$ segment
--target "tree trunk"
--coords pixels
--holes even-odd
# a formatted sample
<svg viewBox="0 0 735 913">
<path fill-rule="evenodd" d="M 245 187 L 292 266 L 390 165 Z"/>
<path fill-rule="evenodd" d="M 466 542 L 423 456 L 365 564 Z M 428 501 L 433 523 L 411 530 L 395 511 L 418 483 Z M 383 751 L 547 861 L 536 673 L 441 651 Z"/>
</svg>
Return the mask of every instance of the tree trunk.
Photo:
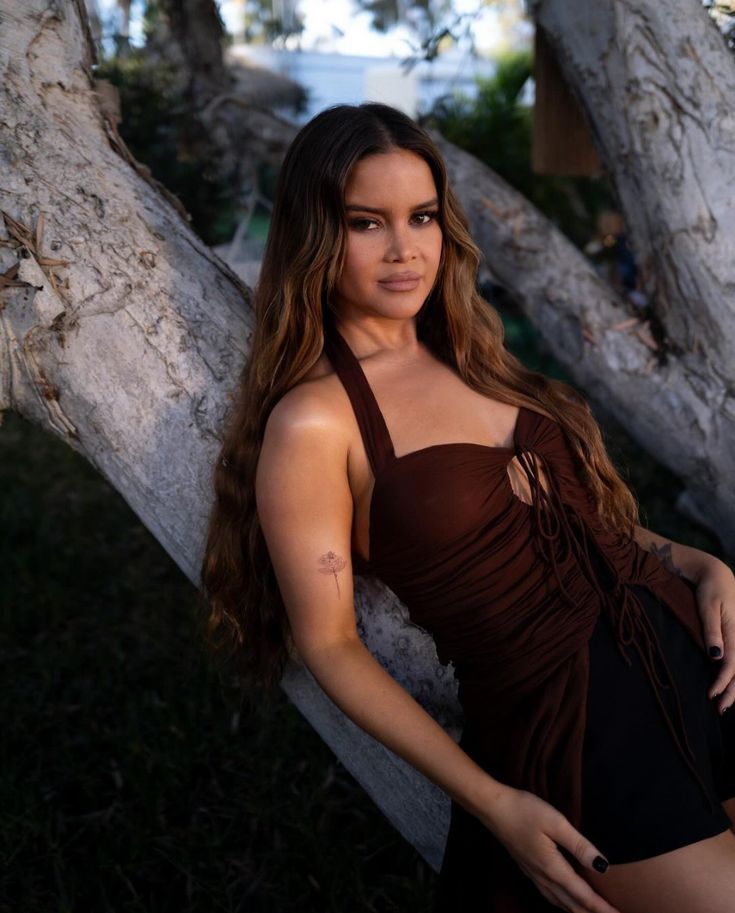
<svg viewBox="0 0 735 913">
<path fill-rule="evenodd" d="M 127 54 L 130 49 L 130 42 L 129 35 L 132 0 L 117 0 L 116 21 L 116 30 L 114 36 L 116 47 L 116 53 L 121 56 Z"/>
<path fill-rule="evenodd" d="M 102 40 L 102 27 L 97 4 L 97 0 L 87 0 L 85 2 L 93 46 L 98 48 Z"/>
<path fill-rule="evenodd" d="M 732 188 L 735 184 L 735 117 L 732 104 L 735 63 L 723 37 L 700 4 L 666 0 L 642 4 L 626 0 L 591 5 L 583 0 L 534 0 L 532 7 L 538 26 L 543 28 L 569 82 L 579 95 L 620 202 L 651 306 L 650 319 L 659 350 L 650 375 L 640 378 L 636 364 L 600 363 L 601 376 L 610 375 L 604 396 L 618 418 L 648 450 L 686 481 L 693 507 L 719 535 L 728 554 L 735 554 L 735 338 L 735 211 Z M 572 362 L 556 345 L 555 350 L 570 366 Z M 613 383 L 613 371 L 621 372 L 618 385 Z"/>
<path fill-rule="evenodd" d="M 179 210 L 132 160 L 100 106 L 90 71 L 92 56 L 82 0 L 64 6 L 52 0 L 2 0 L 0 7 L 0 213 L 0 413 L 10 407 L 63 439 L 90 462 L 122 495 L 187 576 L 196 582 L 211 496 L 211 468 L 218 451 L 224 411 L 243 364 L 253 323 L 247 290 L 225 264 L 193 234 Z M 282 683 L 288 695 L 402 834 L 438 867 L 448 820 L 448 800 L 443 792 L 345 717 L 325 695 L 305 667 L 291 663 Z M 460 720 L 453 679 L 437 662 L 432 639 L 408 623 L 402 607 L 386 587 L 358 579 L 355 596 L 361 631 L 369 647 L 423 704 L 458 737 Z"/>
<path fill-rule="evenodd" d="M 215 0 L 158 0 L 158 10 L 165 15 L 172 39 L 179 51 L 184 69 L 189 78 L 188 92 L 195 110 L 201 110 L 210 99 L 230 86 L 231 78 L 224 63 L 222 50 L 225 37 L 224 27 Z"/>
<path fill-rule="evenodd" d="M 497 280 L 511 292 L 559 362 L 564 366 L 601 412 L 609 413 L 647 450 L 679 476 L 685 485 L 676 507 L 718 536 L 727 555 L 735 557 L 735 466 L 730 455 L 735 444 L 735 404 L 726 381 L 713 372 L 706 359 L 692 352 L 673 353 L 657 340 L 655 315 L 637 312 L 597 275 L 589 260 L 519 193 L 473 157 L 435 135 L 448 165 L 454 187 L 468 215 L 471 231 Z M 723 322 L 723 334 L 734 321 Z"/>
<path fill-rule="evenodd" d="M 258 198 L 257 164 L 263 161 L 278 165 L 295 133 L 293 126 L 271 112 L 263 98 L 263 91 L 249 78 L 256 70 L 235 64 L 227 65 L 223 55 L 224 29 L 215 0 L 158 0 L 156 20 L 145 46 L 146 57 L 155 67 L 164 59 L 177 72 L 182 99 L 188 114 L 185 135 L 180 140 L 197 158 L 213 148 L 216 152 L 217 166 L 224 182 L 229 183 L 237 207 L 247 213 L 252 213 Z"/>
</svg>

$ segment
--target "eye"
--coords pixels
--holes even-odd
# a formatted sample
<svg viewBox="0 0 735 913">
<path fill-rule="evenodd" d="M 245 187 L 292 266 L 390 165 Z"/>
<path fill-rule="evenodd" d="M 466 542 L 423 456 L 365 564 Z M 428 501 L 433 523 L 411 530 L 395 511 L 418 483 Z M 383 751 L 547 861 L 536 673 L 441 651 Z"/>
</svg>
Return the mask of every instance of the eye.
<svg viewBox="0 0 735 913">
<path fill-rule="evenodd" d="M 363 217 L 361 218 L 354 219 L 349 222 L 349 228 L 358 231 L 367 231 L 372 230 L 371 226 L 377 226 L 377 220 Z"/>
<path fill-rule="evenodd" d="M 438 211 L 434 210 L 430 211 L 419 212 L 414 214 L 414 219 L 420 220 L 418 224 L 421 225 L 427 225 L 436 219 L 438 215 Z"/>
</svg>

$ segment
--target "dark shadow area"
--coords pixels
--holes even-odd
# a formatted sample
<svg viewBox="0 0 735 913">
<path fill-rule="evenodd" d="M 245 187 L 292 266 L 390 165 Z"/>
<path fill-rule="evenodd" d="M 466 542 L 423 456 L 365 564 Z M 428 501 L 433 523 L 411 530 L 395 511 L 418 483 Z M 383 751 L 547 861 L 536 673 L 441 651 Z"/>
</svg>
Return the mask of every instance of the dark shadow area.
<svg viewBox="0 0 735 913">
<path fill-rule="evenodd" d="M 426 911 L 435 874 L 397 833 L 281 692 L 271 706 L 248 706 L 221 678 L 203 647 L 196 591 L 115 491 L 78 454 L 12 413 L 0 429 L 0 609 L 0 696 L 2 721 L 0 797 L 0 910 L 4 913 L 211 913 L 218 911 L 261 913 L 344 911 Z"/>
</svg>

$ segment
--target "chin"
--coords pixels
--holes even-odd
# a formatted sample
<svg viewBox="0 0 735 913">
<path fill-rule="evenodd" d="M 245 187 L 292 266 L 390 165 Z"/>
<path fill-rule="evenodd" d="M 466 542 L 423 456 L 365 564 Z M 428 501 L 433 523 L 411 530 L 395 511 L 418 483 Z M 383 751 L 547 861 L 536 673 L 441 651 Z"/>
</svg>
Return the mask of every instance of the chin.
<svg viewBox="0 0 735 913">
<path fill-rule="evenodd" d="M 356 298 L 345 306 L 355 314 L 359 315 L 398 320 L 403 319 L 411 319 L 417 316 L 428 296 L 428 292 L 417 296 L 415 291 L 411 294 L 402 294 L 390 293 L 390 297 L 386 301 L 386 296 L 382 295 L 378 298 L 365 296 L 359 304 Z"/>
<path fill-rule="evenodd" d="M 380 308 L 379 311 L 384 317 L 395 319 L 409 319 L 416 318 L 422 306 L 423 302 L 417 304 L 397 306 L 390 308 Z"/>
<path fill-rule="evenodd" d="M 409 318 L 417 316 L 428 296 L 428 293 L 419 296 L 407 294 L 403 295 L 392 293 L 394 296 L 394 301 L 376 303 L 376 310 L 388 316 Z"/>
</svg>

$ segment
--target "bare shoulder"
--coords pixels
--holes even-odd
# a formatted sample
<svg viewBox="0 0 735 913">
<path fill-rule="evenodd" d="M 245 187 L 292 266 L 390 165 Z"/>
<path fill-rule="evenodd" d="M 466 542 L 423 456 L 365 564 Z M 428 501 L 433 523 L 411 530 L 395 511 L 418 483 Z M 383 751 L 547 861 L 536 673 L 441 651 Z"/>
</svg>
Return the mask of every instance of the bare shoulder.
<svg viewBox="0 0 735 913">
<path fill-rule="evenodd" d="M 275 449 L 309 447 L 320 444 L 327 449 L 346 445 L 347 435 L 343 397 L 340 391 L 341 386 L 335 374 L 313 375 L 297 385 L 283 395 L 273 408 L 266 423 L 262 448 L 268 454 Z"/>
<path fill-rule="evenodd" d="M 348 471 L 349 436 L 340 407 L 334 400 L 340 393 L 327 377 L 302 382 L 290 390 L 273 407 L 266 423 L 255 475 L 255 496 L 261 523 L 298 514 L 312 518 L 328 509 L 338 508 L 342 513 L 351 504 Z"/>
<path fill-rule="evenodd" d="M 330 488 L 332 493 L 344 490 L 349 494 L 348 459 L 350 446 L 349 403 L 338 377 L 332 372 L 315 372 L 286 393 L 273 408 L 267 420 L 257 466 L 255 484 L 259 510 L 266 511 L 269 505 L 280 513 L 286 498 L 293 503 L 324 494 L 325 488 Z"/>
<path fill-rule="evenodd" d="M 337 377 L 325 375 L 304 380 L 282 397 L 268 416 L 256 472 L 255 495 L 258 518 L 288 615 L 298 651 L 305 657 L 325 643 L 356 636 L 356 623 L 352 595 L 351 532 L 353 505 L 348 475 L 349 427 L 345 420 L 343 398 Z"/>
</svg>

